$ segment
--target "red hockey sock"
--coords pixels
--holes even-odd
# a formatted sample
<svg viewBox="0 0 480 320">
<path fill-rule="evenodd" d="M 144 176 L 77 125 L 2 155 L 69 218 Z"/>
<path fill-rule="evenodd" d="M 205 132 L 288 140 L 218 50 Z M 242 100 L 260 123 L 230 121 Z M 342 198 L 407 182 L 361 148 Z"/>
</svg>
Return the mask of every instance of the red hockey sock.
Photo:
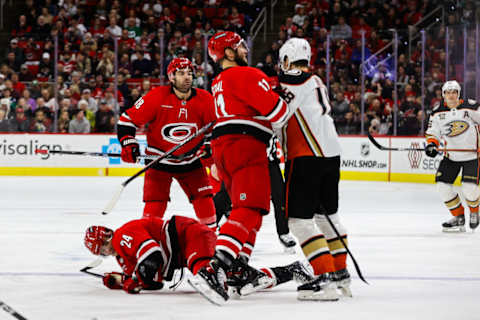
<svg viewBox="0 0 480 320">
<path fill-rule="evenodd" d="M 154 217 L 163 218 L 165 211 L 167 207 L 167 201 L 146 201 L 145 204 L 143 214 L 143 218 L 149 218 Z"/>
<path fill-rule="evenodd" d="M 254 231 L 256 238 L 256 232 L 260 229 L 262 222 L 262 216 L 259 211 L 247 208 L 234 208 L 232 211 L 226 222 L 222 225 L 216 244 L 216 249 L 219 250 L 225 251 L 235 259 L 244 246 L 245 242 L 249 239 L 250 234 Z M 250 253 L 253 248 L 254 240 L 251 249 L 249 249 Z"/>
<path fill-rule="evenodd" d="M 208 196 L 207 197 L 203 197 L 195 199 L 192 202 L 193 207 L 197 217 L 200 223 L 207 225 L 212 231 L 216 231 L 217 226 L 216 223 L 216 218 L 214 202 L 212 197 Z"/>
<path fill-rule="evenodd" d="M 254 227 L 250 233 L 239 254 L 240 255 L 246 259 L 246 261 L 249 261 L 251 254 L 252 254 L 256 239 L 257 234 L 259 227 Z"/>
</svg>

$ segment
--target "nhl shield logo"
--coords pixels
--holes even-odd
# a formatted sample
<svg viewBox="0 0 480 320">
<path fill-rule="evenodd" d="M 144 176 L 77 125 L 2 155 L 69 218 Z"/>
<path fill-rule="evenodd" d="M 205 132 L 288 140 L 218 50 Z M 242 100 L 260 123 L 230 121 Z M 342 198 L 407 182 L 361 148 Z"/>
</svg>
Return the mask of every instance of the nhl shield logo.
<svg viewBox="0 0 480 320">
<path fill-rule="evenodd" d="M 366 157 L 368 157 L 370 153 L 370 147 L 368 143 L 363 143 L 361 144 L 361 148 L 360 152 L 361 156 Z"/>
</svg>

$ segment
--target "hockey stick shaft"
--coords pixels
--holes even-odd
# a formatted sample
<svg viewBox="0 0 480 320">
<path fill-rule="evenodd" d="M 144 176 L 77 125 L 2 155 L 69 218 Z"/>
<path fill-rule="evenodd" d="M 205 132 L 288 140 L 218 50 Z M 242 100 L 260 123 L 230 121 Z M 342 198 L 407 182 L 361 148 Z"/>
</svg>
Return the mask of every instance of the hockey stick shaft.
<svg viewBox="0 0 480 320">
<path fill-rule="evenodd" d="M 93 272 L 86 270 L 79 270 L 82 272 L 86 274 L 91 275 L 95 277 L 102 278 L 103 280 L 104 276 L 103 275 Z"/>
<path fill-rule="evenodd" d="M 214 122 L 210 122 L 210 123 L 206 125 L 200 129 L 193 135 L 186 139 L 181 143 L 172 148 L 165 153 L 154 160 L 147 165 L 142 169 L 122 183 L 115 193 L 112 199 L 107 205 L 102 212 L 103 215 L 107 214 L 111 212 L 118 201 L 124 188 L 132 181 L 145 172 L 153 166 L 154 166 L 162 160 L 166 158 L 185 145 L 197 137 L 203 134 L 207 131 L 213 126 Z"/>
<path fill-rule="evenodd" d="M 79 270 L 82 272 L 96 277 L 103 278 L 104 276 L 100 274 L 89 271 L 89 270 L 98 266 L 102 263 L 103 260 L 99 258 L 90 263 L 90 264 Z"/>
<path fill-rule="evenodd" d="M 99 152 L 77 151 L 55 150 L 41 149 L 36 149 L 35 152 L 37 154 L 53 154 L 74 155 L 86 156 L 107 157 L 121 157 L 121 154 L 117 153 L 107 153 Z M 158 158 L 158 156 L 152 155 L 139 155 L 138 158 L 142 158 L 147 159 L 154 160 Z"/>
<path fill-rule="evenodd" d="M 10 306 L 8 305 L 4 302 L 0 300 L 0 308 L 2 309 L 16 319 L 21 320 L 27 320 L 27 318 L 26 318 L 20 314 Z"/>
<path fill-rule="evenodd" d="M 325 216 L 329 224 L 334 231 L 337 236 L 340 240 L 342 244 L 351 258 L 354 264 L 357 273 L 360 279 L 367 284 L 369 284 L 365 279 L 363 276 L 359 266 L 356 260 L 342 237 L 333 223 L 330 218 L 328 214 L 323 215 Z"/>
<path fill-rule="evenodd" d="M 369 133 L 368 132 L 368 137 L 374 146 L 381 150 L 386 151 L 425 151 L 425 148 L 416 148 L 390 147 L 386 147 L 379 144 L 377 140 Z M 480 150 L 476 149 L 450 149 L 444 148 L 446 149 L 438 149 L 438 151 L 445 152 L 472 152 L 479 153 L 480 151 Z"/>
</svg>

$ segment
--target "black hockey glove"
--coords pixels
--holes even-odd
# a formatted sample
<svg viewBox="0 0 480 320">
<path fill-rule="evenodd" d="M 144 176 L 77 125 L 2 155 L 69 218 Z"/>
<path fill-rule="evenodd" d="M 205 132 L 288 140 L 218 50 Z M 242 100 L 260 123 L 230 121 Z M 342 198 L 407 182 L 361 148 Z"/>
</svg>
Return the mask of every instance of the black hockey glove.
<svg viewBox="0 0 480 320">
<path fill-rule="evenodd" d="M 428 157 L 430 157 L 434 158 L 438 153 L 437 146 L 436 144 L 432 142 L 433 143 L 428 144 L 425 149 L 425 152 Z"/>
</svg>

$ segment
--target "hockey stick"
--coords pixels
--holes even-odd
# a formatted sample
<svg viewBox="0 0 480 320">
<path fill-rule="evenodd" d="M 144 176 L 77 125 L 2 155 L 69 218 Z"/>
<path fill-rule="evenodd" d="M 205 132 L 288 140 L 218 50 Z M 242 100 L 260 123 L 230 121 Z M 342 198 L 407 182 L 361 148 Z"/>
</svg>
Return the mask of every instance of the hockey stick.
<svg viewBox="0 0 480 320">
<path fill-rule="evenodd" d="M 37 154 L 41 154 L 45 155 L 50 154 L 54 154 L 75 155 L 84 155 L 88 156 L 107 157 L 119 157 L 122 155 L 118 153 L 108 153 L 98 152 L 76 151 L 56 150 L 40 149 L 36 149 L 35 152 Z M 139 155 L 138 158 L 142 158 L 147 159 L 154 160 L 158 158 L 158 156 L 152 155 Z"/>
<path fill-rule="evenodd" d="M 324 215 L 326 218 L 331 227 L 334 231 L 337 236 L 340 240 L 342 244 L 345 248 L 347 252 L 351 258 L 353 262 L 357 273 L 359 277 L 364 283 L 369 284 L 365 279 L 362 274 L 359 266 L 353 255 L 349 249 L 345 242 L 339 233 L 337 229 L 334 225 L 329 216 L 330 215 L 325 214 Z"/>
<path fill-rule="evenodd" d="M 98 266 L 102 263 L 103 259 L 99 258 L 90 263 L 90 264 L 79 270 L 82 272 L 91 275 L 95 277 L 104 278 L 104 276 L 100 274 L 89 271 L 89 270 Z"/>
<path fill-rule="evenodd" d="M 27 318 L 26 318 L 20 314 L 10 306 L 8 305 L 4 302 L 0 300 L 0 308 L 2 309 L 15 318 L 19 320 L 27 320 Z"/>
<path fill-rule="evenodd" d="M 122 183 L 118 188 L 113 197 L 101 213 L 105 215 L 111 212 L 113 208 L 118 201 L 124 189 L 128 184 L 146 171 L 153 166 L 160 162 L 161 160 L 166 158 L 177 150 L 197 137 L 204 133 L 208 130 L 213 126 L 214 122 L 210 122 L 210 123 L 206 125 L 200 129 L 193 135 L 188 138 L 181 143 L 172 148 L 162 155 L 157 158 L 135 174 Z"/>
<path fill-rule="evenodd" d="M 401 147 L 397 148 L 393 147 L 387 147 L 380 145 L 370 133 L 367 133 L 368 137 L 374 146 L 381 150 L 386 151 L 425 151 L 425 148 L 405 148 Z M 479 153 L 480 151 L 476 149 L 438 149 L 438 151 L 447 152 L 474 152 Z"/>
</svg>

